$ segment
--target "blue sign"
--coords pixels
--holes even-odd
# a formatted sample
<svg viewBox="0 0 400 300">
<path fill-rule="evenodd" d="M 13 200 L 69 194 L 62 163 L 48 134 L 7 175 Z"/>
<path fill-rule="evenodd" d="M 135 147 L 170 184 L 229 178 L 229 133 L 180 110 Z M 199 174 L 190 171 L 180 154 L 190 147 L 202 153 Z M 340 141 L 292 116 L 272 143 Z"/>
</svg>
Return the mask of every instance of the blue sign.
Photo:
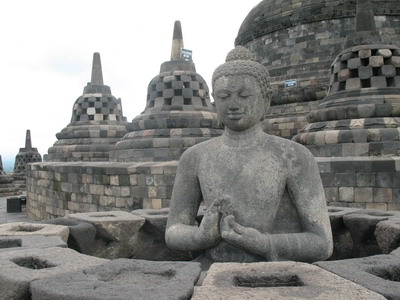
<svg viewBox="0 0 400 300">
<path fill-rule="evenodd" d="M 285 83 L 285 88 L 287 88 L 296 87 L 297 85 L 297 80 L 286 80 Z"/>
</svg>

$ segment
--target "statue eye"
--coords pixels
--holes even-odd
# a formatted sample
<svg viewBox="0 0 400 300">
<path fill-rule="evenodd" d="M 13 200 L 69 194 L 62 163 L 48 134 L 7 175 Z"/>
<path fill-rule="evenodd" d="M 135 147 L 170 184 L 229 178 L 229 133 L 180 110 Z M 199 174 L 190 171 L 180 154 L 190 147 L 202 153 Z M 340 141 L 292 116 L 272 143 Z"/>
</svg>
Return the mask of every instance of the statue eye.
<svg viewBox="0 0 400 300">
<path fill-rule="evenodd" d="M 242 91 L 240 94 L 241 99 L 242 98 L 246 98 L 252 96 L 251 92 L 248 90 L 244 90 L 246 91 Z"/>
<path fill-rule="evenodd" d="M 226 92 L 221 92 L 217 94 L 218 96 L 218 98 L 223 99 L 227 98 L 228 96 L 229 98 L 229 94 Z"/>
</svg>

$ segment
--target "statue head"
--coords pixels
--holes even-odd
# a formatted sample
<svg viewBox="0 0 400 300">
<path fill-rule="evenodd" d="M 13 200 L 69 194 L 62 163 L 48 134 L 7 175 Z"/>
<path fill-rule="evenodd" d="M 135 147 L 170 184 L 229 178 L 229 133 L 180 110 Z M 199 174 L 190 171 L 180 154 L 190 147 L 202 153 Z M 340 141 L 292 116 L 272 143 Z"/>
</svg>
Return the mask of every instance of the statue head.
<svg viewBox="0 0 400 300">
<path fill-rule="evenodd" d="M 265 113 L 269 106 L 271 98 L 271 91 L 269 85 L 269 74 L 266 68 L 256 61 L 252 53 L 242 46 L 239 46 L 228 53 L 225 63 L 220 66 L 214 71 L 212 79 L 213 94 L 216 104 L 218 115 L 220 120 L 224 125 L 233 130 L 240 131 L 244 130 L 258 123 Z"/>
</svg>

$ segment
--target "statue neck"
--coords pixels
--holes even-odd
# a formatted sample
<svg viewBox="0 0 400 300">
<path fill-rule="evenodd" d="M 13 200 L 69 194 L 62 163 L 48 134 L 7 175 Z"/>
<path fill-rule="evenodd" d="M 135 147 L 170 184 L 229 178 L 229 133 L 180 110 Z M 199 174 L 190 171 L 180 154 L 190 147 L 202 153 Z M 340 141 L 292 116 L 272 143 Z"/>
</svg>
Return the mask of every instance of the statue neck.
<svg viewBox="0 0 400 300">
<path fill-rule="evenodd" d="M 235 131 L 230 129 L 226 127 L 225 128 L 224 134 L 222 136 L 224 143 L 229 146 L 238 147 L 243 147 L 250 146 L 258 142 L 262 137 L 262 136 L 266 134 L 263 132 L 260 122 L 254 126 L 250 128 L 243 131 Z"/>
</svg>

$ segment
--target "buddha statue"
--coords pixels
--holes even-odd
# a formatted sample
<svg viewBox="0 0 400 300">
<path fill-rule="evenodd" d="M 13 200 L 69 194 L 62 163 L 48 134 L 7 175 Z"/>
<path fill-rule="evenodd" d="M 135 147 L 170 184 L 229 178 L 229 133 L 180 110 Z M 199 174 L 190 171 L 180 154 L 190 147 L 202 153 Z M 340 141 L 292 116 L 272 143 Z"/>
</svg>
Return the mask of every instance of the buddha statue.
<svg viewBox="0 0 400 300">
<path fill-rule="evenodd" d="M 271 91 L 269 87 L 269 73 L 265 67 L 256 62 L 251 52 L 239 45 L 228 54 L 226 61 L 213 72 L 212 87 L 219 120 L 225 126 L 224 133 L 220 136 L 193 146 L 184 152 L 180 159 L 174 184 L 166 233 L 166 242 L 169 247 L 177 250 L 202 251 L 202 255 L 212 262 L 250 262 L 287 260 L 309 262 L 324 260 L 332 254 L 332 236 L 323 189 L 316 161 L 308 149 L 297 143 L 263 132 L 260 122 L 269 106 L 271 98 Z M 204 204 L 207 209 L 200 224 L 196 224 L 196 217 L 200 204 Z"/>
</svg>

